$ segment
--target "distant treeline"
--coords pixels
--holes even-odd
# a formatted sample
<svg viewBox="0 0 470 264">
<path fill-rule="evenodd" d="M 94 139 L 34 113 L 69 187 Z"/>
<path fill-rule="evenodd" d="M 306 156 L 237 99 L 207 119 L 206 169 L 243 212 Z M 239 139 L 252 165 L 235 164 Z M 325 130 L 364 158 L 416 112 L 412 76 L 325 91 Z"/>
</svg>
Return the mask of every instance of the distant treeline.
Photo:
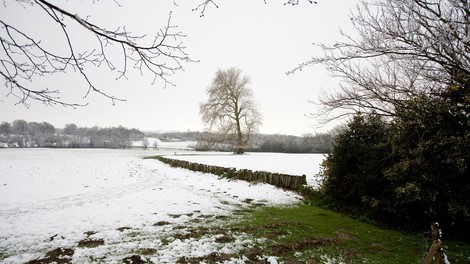
<svg viewBox="0 0 470 264">
<path fill-rule="evenodd" d="M 233 151 L 231 144 L 220 144 L 208 149 L 201 143 L 206 132 L 196 132 L 192 131 L 184 132 L 169 132 L 161 133 L 143 132 L 136 129 L 129 129 L 121 126 L 115 127 L 102 128 L 96 126 L 91 128 L 85 127 L 79 127 L 74 124 L 68 124 L 63 128 L 56 128 L 51 124 L 47 122 L 28 122 L 24 120 L 16 120 L 11 123 L 5 122 L 1 122 L 0 127 L 0 147 L 46 147 L 69 148 L 127 148 L 131 146 L 132 141 L 138 141 L 142 140 L 146 137 L 152 137 L 157 138 L 163 141 L 198 141 L 197 150 Z M 260 134 L 252 135 L 246 151 L 255 152 L 305 153 L 330 153 L 335 137 L 335 133 L 327 133 L 314 135 L 308 134 L 301 137 L 286 135 L 274 135 Z"/>
<path fill-rule="evenodd" d="M 130 129 L 119 126 L 120 127 L 100 128 L 95 126 L 91 128 L 82 127 L 78 127 L 74 124 L 68 124 L 62 129 L 55 128 L 52 124 L 45 122 L 27 122 L 23 120 L 16 120 L 11 123 L 3 122 L 0 125 L 0 147 L 18 147 L 22 148 L 29 147 L 47 147 L 70 148 L 125 148 L 131 145 L 131 141 L 141 140 L 145 137 L 144 133 L 136 129 Z"/>
<path fill-rule="evenodd" d="M 275 135 L 261 134 L 252 135 L 246 151 L 253 152 L 269 152 L 292 153 L 329 153 L 331 150 L 337 134 L 337 132 L 333 132 L 329 133 L 319 134 L 314 135 L 310 134 L 306 134 L 301 137 L 297 136 L 273 134 Z M 158 138 L 163 141 L 179 140 L 182 141 L 198 141 L 197 149 L 202 151 L 207 150 L 232 151 L 232 144 L 218 144 L 208 148 L 201 142 L 204 137 L 205 139 L 205 132 L 197 132 L 189 131 L 187 132 L 177 132 L 155 133 L 145 133 L 148 135 Z"/>
<path fill-rule="evenodd" d="M 303 135 L 302 137 L 285 135 L 256 135 L 253 137 L 254 145 L 259 147 L 249 150 L 251 151 L 270 152 L 293 153 L 328 153 L 331 151 L 335 138 L 334 134 L 330 133 L 323 134 L 318 134 L 314 135 L 310 134 Z"/>
</svg>

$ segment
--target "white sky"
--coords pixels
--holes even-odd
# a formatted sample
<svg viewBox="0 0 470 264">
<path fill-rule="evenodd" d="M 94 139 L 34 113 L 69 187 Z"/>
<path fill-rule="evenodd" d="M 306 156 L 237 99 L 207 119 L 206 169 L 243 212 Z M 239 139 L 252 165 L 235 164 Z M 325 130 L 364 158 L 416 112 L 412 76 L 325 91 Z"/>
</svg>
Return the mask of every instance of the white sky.
<svg viewBox="0 0 470 264">
<path fill-rule="evenodd" d="M 11 96 L 5 97 L 10 90 L 0 87 L 0 121 L 11 122 L 16 119 L 39 122 L 45 121 L 62 128 L 66 123 L 74 123 L 79 126 L 122 126 L 144 130 L 154 130 L 203 131 L 203 126 L 199 114 L 199 104 L 207 99 L 205 90 L 211 83 L 217 69 L 238 68 L 251 78 L 251 87 L 263 118 L 263 124 L 260 129 L 261 133 L 300 135 L 307 133 L 323 132 L 330 129 L 332 125 L 321 128 L 315 127 L 315 121 L 305 116 L 315 110 L 315 106 L 308 102 L 317 99 L 322 90 L 331 90 L 337 88 L 339 80 L 334 79 L 320 66 L 310 67 L 293 75 L 286 76 L 285 72 L 314 56 L 322 55 L 322 51 L 311 43 L 332 43 L 340 38 L 340 29 L 350 33 L 352 26 L 348 16 L 355 7 L 357 0 L 318 0 L 318 4 L 312 6 L 305 1 L 298 6 L 284 6 L 282 0 L 252 0 L 216 0 L 219 9 L 210 5 L 201 19 L 199 11 L 191 11 L 199 2 L 176 0 L 178 6 L 174 5 L 172 0 L 121 1 L 122 7 L 117 6 L 113 1 L 103 1 L 93 4 L 74 0 L 65 2 L 57 1 L 58 5 L 74 13 L 89 17 L 91 22 L 113 29 L 124 25 L 129 32 L 152 34 L 165 26 L 170 11 L 172 11 L 172 24 L 178 25 L 180 31 L 187 35 L 183 42 L 190 57 L 201 62 L 184 64 L 185 71 L 178 72 L 169 79 L 177 86 L 169 86 L 163 90 L 162 84 L 151 85 L 152 79 L 150 75 L 141 76 L 138 72 L 128 75 L 128 80 L 115 80 L 119 74 L 105 69 L 93 69 L 90 74 L 98 87 L 106 92 L 126 100 L 113 106 L 110 100 L 95 93 L 83 99 L 87 88 L 86 84 L 71 72 L 35 80 L 34 85 L 46 85 L 52 89 L 60 89 L 62 97 L 72 102 L 89 103 L 88 106 L 75 109 L 58 106 L 47 106 L 29 100 L 30 108 L 15 104 L 18 100 Z M 23 8 L 13 0 L 6 0 L 0 11 L 1 18 L 38 37 L 45 43 L 62 48 L 59 28 L 36 7 L 26 4 Z M 79 45 L 90 45 L 95 39 L 81 30 L 71 37 Z"/>
</svg>

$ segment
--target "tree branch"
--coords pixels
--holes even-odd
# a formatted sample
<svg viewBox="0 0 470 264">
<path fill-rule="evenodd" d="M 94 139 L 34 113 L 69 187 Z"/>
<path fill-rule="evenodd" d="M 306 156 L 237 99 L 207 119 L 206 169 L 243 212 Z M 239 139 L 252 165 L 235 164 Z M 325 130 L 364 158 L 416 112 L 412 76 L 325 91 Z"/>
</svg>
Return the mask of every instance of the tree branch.
<svg viewBox="0 0 470 264">
<path fill-rule="evenodd" d="M 319 102 L 324 108 L 312 116 L 318 118 L 325 117 L 325 121 L 336 119 L 329 115 L 334 113 L 343 116 L 349 113 L 373 111 L 381 115 L 393 117 L 402 113 L 401 108 L 418 112 L 422 111 L 417 104 L 409 104 L 410 100 L 423 97 L 433 98 L 441 96 L 453 85 L 461 89 L 470 89 L 470 38 L 468 34 L 470 26 L 470 14 L 468 1 L 457 1 L 449 0 L 435 1 L 413 0 L 381 0 L 372 4 L 362 1 L 357 13 L 350 18 L 358 34 L 357 39 L 345 34 L 346 40 L 332 45 L 314 45 L 324 51 L 324 56 L 314 57 L 292 69 L 286 74 L 292 74 L 312 65 L 324 65 L 332 75 L 342 80 L 339 93 L 324 95 Z"/>
<path fill-rule="evenodd" d="M 43 45 L 40 40 L 30 36 L 14 26 L 0 20 L 0 41 L 4 54 L 0 58 L 0 71 L 5 80 L 5 85 L 10 89 L 8 94 L 19 98 L 18 103 L 28 106 L 28 101 L 40 101 L 48 105 L 59 105 L 75 107 L 87 104 L 65 102 L 60 98 L 60 90 L 34 89 L 27 86 L 35 80 L 46 75 L 52 75 L 62 72 L 67 72 L 67 67 L 77 72 L 88 86 L 83 99 L 93 92 L 110 99 L 112 103 L 124 100 L 111 95 L 96 86 L 89 72 L 89 67 L 99 67 L 104 64 L 109 70 L 118 72 L 117 80 L 123 78 L 128 78 L 127 74 L 130 69 L 135 69 L 143 75 L 149 73 L 153 76 L 152 85 L 161 80 L 164 87 L 172 84 L 168 77 L 182 69 L 182 62 L 195 62 L 189 58 L 181 41 L 186 36 L 177 30 L 176 26 L 171 25 L 171 12 L 164 28 L 154 36 L 150 45 L 145 44 L 149 37 L 145 36 L 136 36 L 126 31 L 125 27 L 114 30 L 108 30 L 62 8 L 46 0 L 32 0 L 33 5 L 24 7 L 29 8 L 37 6 L 58 26 L 68 49 L 67 54 L 63 55 L 57 51 Z M 72 32 L 68 28 L 69 23 L 74 23 L 94 35 L 97 42 L 96 48 L 82 52 L 77 52 L 77 43 L 73 41 Z M 117 68 L 111 58 L 107 56 L 107 50 L 114 45 L 118 45 L 122 50 L 123 67 Z M 134 67 L 127 67 L 129 62 Z"/>
</svg>

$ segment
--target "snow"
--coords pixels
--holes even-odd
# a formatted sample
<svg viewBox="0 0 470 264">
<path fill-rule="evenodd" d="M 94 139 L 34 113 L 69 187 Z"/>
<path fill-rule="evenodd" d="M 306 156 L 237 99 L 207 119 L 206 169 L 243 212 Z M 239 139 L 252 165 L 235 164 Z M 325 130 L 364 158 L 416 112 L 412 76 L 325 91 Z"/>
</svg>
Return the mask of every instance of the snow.
<svg viewBox="0 0 470 264">
<path fill-rule="evenodd" d="M 210 217 L 216 225 L 217 216 L 232 216 L 236 210 L 251 206 L 247 201 L 275 206 L 294 204 L 301 198 L 296 194 L 265 184 L 252 184 L 242 181 L 231 181 L 211 175 L 170 167 L 156 160 L 141 158 L 145 156 L 170 153 L 152 150 L 57 149 L 0 149 L 0 263 L 20 263 L 44 257 L 47 252 L 59 247 L 75 249 L 72 262 L 79 263 L 103 262 L 118 263 L 124 258 L 151 249 L 155 252 L 148 258 L 155 263 L 172 263 L 183 257 L 198 257 L 214 252 L 233 253 L 253 243 L 249 238 L 236 234 L 232 234 L 235 239 L 232 243 L 217 243 L 215 235 L 205 235 L 199 238 L 178 239 L 175 235 L 179 232 L 188 232 L 188 228 L 197 226 L 198 220 Z M 280 162 L 297 174 L 313 173 L 312 167 L 309 172 L 297 171 L 293 168 L 301 165 L 302 156 L 291 157 L 277 154 L 250 154 L 241 157 L 246 163 L 262 166 L 270 164 L 273 168 L 281 169 Z M 77 244 L 86 239 L 102 239 L 103 245 L 92 247 L 81 247 Z M 235 165 L 235 156 L 225 156 L 227 167 Z M 203 156 L 206 161 L 223 159 L 223 155 Z M 316 161 L 309 156 L 304 160 L 314 168 Z M 272 161 L 267 164 L 260 161 L 267 158 Z M 163 221 L 169 224 L 155 225 Z M 230 262 L 244 262 L 236 259 Z"/>
</svg>

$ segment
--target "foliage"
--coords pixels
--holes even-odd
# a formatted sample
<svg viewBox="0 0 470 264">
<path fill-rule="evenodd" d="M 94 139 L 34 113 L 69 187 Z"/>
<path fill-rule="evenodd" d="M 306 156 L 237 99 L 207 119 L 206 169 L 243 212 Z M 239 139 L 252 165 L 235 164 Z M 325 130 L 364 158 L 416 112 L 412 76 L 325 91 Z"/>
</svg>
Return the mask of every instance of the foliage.
<svg viewBox="0 0 470 264">
<path fill-rule="evenodd" d="M 387 180 L 383 176 L 382 169 L 387 164 L 389 154 L 387 142 L 388 127 L 379 116 L 375 115 L 356 115 L 350 123 L 348 129 L 341 134 L 336 141 L 331 154 L 327 157 L 322 165 L 324 169 L 325 183 L 323 187 L 328 193 L 337 198 L 353 203 L 361 203 L 365 202 L 370 203 L 372 207 L 377 199 L 382 193 L 384 184 L 387 184 Z"/>
<path fill-rule="evenodd" d="M 410 103 L 419 103 L 422 108 L 430 110 L 421 112 L 411 111 L 402 114 L 409 117 L 397 119 L 395 131 L 391 137 L 395 162 L 385 172 L 386 177 L 390 180 L 394 189 L 390 198 L 386 203 L 390 211 L 401 219 L 406 218 L 414 219 L 418 223 L 437 221 L 448 226 L 470 229 L 470 199 L 468 195 L 470 191 L 470 132 L 470 121 L 466 114 L 452 111 L 454 103 L 442 97 L 433 99 L 427 98 L 420 98 Z"/>
<path fill-rule="evenodd" d="M 440 104 L 441 115 L 432 115 L 425 111 L 420 116 L 409 114 L 409 119 L 395 119 L 393 123 L 387 123 L 375 115 L 356 115 L 348 127 L 338 138 L 331 153 L 324 162 L 322 174 L 325 180 L 323 192 L 347 203 L 360 206 L 374 211 L 381 220 L 409 228 L 424 228 L 434 221 L 439 221 L 446 229 L 459 230 L 468 230 L 470 223 L 470 200 L 467 193 L 470 191 L 469 164 L 470 129 L 462 127 L 464 123 L 458 122 L 459 118 L 451 118 L 449 112 Z M 424 102 L 418 102 L 423 106 Z"/>
</svg>

